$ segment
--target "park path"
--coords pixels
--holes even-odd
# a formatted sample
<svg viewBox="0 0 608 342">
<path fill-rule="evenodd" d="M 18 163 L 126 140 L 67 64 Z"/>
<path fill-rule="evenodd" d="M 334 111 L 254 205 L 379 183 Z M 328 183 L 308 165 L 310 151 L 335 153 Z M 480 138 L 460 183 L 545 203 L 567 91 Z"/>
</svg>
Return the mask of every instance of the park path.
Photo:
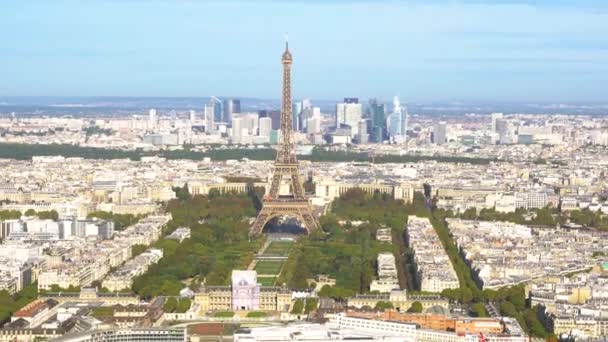
<svg viewBox="0 0 608 342">
<path fill-rule="evenodd" d="M 273 240 L 267 239 L 264 244 L 257 253 L 256 255 L 262 255 L 269 246 Z M 254 257 L 253 259 L 247 268 L 247 270 L 254 270 L 257 263 L 257 258 Z"/>
</svg>

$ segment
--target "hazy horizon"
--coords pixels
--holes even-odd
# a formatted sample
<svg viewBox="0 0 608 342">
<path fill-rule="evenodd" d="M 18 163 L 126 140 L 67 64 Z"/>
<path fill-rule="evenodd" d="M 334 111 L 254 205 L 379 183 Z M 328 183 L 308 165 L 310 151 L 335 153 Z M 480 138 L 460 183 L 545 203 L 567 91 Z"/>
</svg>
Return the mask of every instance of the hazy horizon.
<svg viewBox="0 0 608 342">
<path fill-rule="evenodd" d="M 183 0 L 175 1 L 107 0 L 85 3 L 73 0 L 53 1 L 6 1 L 0 14 L 0 20 L 8 29 L 0 31 L 4 43 L 0 48 L 0 96 L 44 96 L 199 97 L 235 94 L 248 98 L 279 99 L 281 84 L 280 57 L 284 43 L 284 32 L 289 32 L 290 47 L 294 55 L 293 88 L 294 98 L 330 99 L 379 97 L 386 99 L 398 94 L 404 102 L 447 102 L 451 101 L 541 103 L 602 103 L 606 99 L 601 85 L 608 82 L 608 4 L 602 1 L 522 1 L 518 0 L 492 1 L 471 0 L 451 1 L 377 1 L 361 0 L 297 1 L 258 0 L 200 1 Z"/>
</svg>

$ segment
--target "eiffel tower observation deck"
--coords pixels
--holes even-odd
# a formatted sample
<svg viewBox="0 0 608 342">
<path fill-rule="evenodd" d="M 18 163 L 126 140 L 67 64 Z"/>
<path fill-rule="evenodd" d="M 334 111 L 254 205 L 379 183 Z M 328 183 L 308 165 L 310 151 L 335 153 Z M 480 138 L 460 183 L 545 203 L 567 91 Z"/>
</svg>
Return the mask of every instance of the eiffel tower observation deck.
<svg viewBox="0 0 608 342">
<path fill-rule="evenodd" d="M 319 228 L 317 221 L 313 213 L 312 208 L 306 197 L 300 175 L 298 162 L 296 156 L 293 135 L 291 83 L 291 67 L 293 60 L 287 41 L 282 58 L 283 72 L 282 103 L 280 121 L 280 140 L 274 167 L 270 190 L 264 198 L 262 207 L 250 230 L 250 235 L 261 234 L 266 224 L 275 217 L 288 216 L 297 218 L 308 232 Z M 290 185 L 291 195 L 287 196 L 279 196 L 281 185 L 284 181 Z"/>
</svg>

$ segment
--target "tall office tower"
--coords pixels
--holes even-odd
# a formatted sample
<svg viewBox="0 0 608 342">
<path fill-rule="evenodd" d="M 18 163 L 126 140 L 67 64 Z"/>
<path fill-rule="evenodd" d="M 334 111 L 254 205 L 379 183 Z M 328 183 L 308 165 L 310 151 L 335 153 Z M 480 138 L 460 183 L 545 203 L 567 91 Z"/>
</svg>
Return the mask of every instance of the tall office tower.
<svg viewBox="0 0 608 342">
<path fill-rule="evenodd" d="M 243 132 L 243 120 L 240 118 L 234 117 L 236 118 L 232 118 L 232 136 L 231 140 L 233 144 L 240 144 Z"/>
<path fill-rule="evenodd" d="M 190 110 L 189 113 L 189 119 L 190 123 L 192 123 L 196 121 L 196 111 L 192 110 Z"/>
<path fill-rule="evenodd" d="M 386 124 L 387 128 L 388 136 L 392 139 L 397 136 L 400 136 L 401 122 L 401 117 L 399 113 L 392 113 L 387 117 Z"/>
<path fill-rule="evenodd" d="M 222 121 L 225 122 L 231 122 L 232 118 L 232 115 L 236 113 L 241 113 L 241 109 L 240 100 L 236 99 L 225 99 L 223 105 L 223 116 Z"/>
<path fill-rule="evenodd" d="M 155 109 L 150 109 L 149 112 L 149 124 L 148 128 L 151 129 L 155 128 L 157 120 L 157 113 Z"/>
<path fill-rule="evenodd" d="M 214 130 L 216 113 L 216 104 L 212 101 L 204 106 L 204 118 L 206 130 L 208 132 L 212 130 Z"/>
<path fill-rule="evenodd" d="M 368 132 L 367 134 L 368 120 L 362 119 L 358 124 L 358 132 L 357 139 L 358 143 L 363 144 L 367 144 L 369 140 L 369 135 Z"/>
<path fill-rule="evenodd" d="M 379 143 L 383 141 L 386 133 L 386 105 L 379 103 L 378 99 L 374 98 L 369 100 L 368 115 L 371 120 L 371 125 L 370 129 L 371 133 L 371 141 Z"/>
<path fill-rule="evenodd" d="M 494 125 L 495 125 L 495 129 L 494 133 L 497 137 L 496 144 L 508 144 L 513 142 L 509 121 L 500 118 L 495 120 Z"/>
<path fill-rule="evenodd" d="M 306 133 L 309 134 L 317 134 L 321 133 L 321 120 L 320 109 L 317 107 L 314 108 L 319 110 L 314 112 L 312 117 L 311 117 L 307 120 Z"/>
<path fill-rule="evenodd" d="M 503 119 L 503 113 L 492 113 L 491 116 L 491 128 L 493 133 L 497 133 L 497 130 L 496 121 L 500 119 Z"/>
<path fill-rule="evenodd" d="M 214 123 L 219 122 L 223 122 L 223 105 L 221 100 L 214 96 L 211 96 L 209 103 L 209 105 L 212 105 L 213 107 L 214 118 L 213 119 Z M 230 122 L 225 122 L 228 123 Z"/>
<path fill-rule="evenodd" d="M 299 126 L 300 130 L 305 130 L 307 126 L 308 119 L 312 117 L 314 108 L 310 99 L 303 99 L 299 104 L 300 110 L 301 108 L 298 118 L 299 116 Z"/>
<path fill-rule="evenodd" d="M 267 117 L 271 119 L 272 125 L 272 129 L 277 131 L 280 127 L 280 118 L 281 112 L 276 110 L 259 110 L 258 113 L 259 117 Z"/>
<path fill-rule="evenodd" d="M 406 105 L 402 105 L 401 124 L 401 133 L 403 138 L 403 142 L 406 142 L 407 136 L 407 130 L 408 126 L 409 114 L 408 109 Z"/>
<path fill-rule="evenodd" d="M 260 117 L 259 120 L 259 136 L 268 137 L 270 137 L 272 129 L 272 122 L 271 118 L 267 117 Z"/>
<path fill-rule="evenodd" d="M 258 130 L 259 116 L 257 113 L 242 113 L 238 116 L 242 119 L 242 128 L 247 130 L 248 134 L 254 135 L 256 134 Z"/>
<path fill-rule="evenodd" d="M 362 105 L 358 102 L 358 98 L 345 98 L 343 103 L 338 103 L 336 107 L 336 128 L 338 128 L 342 125 L 348 125 L 351 129 L 351 137 L 354 137 L 358 132 L 358 124 L 362 117 Z"/>
<path fill-rule="evenodd" d="M 306 109 L 310 109 L 314 106 L 313 105 L 310 99 L 306 98 L 301 101 L 301 108 L 302 110 Z"/>
<path fill-rule="evenodd" d="M 491 113 L 492 137 L 494 144 L 502 144 L 511 143 L 513 139 L 512 138 L 510 132 L 509 123 L 504 117 L 503 113 Z"/>
<path fill-rule="evenodd" d="M 441 121 L 434 126 L 433 133 L 433 142 L 438 145 L 444 144 L 446 142 L 447 134 L 447 126 L 446 122 Z"/>
<path fill-rule="evenodd" d="M 403 121 L 402 116 L 402 107 L 400 103 L 399 99 L 396 95 L 393 99 L 393 112 L 388 116 L 387 120 L 387 128 L 390 138 L 393 139 L 402 135 L 402 125 Z"/>
<path fill-rule="evenodd" d="M 295 131 L 300 131 L 305 125 L 302 121 L 302 115 L 301 117 L 302 111 L 302 102 L 295 102 L 292 107 L 293 125 L 294 132 Z"/>
</svg>

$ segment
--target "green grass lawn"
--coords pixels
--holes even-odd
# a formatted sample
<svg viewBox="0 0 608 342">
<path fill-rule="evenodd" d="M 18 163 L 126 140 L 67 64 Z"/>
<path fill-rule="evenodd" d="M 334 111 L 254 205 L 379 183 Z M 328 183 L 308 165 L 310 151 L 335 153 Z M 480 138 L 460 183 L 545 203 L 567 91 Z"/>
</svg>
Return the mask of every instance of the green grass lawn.
<svg viewBox="0 0 608 342">
<path fill-rule="evenodd" d="M 98 318 L 101 317 L 110 317 L 113 315 L 114 309 L 113 307 L 101 307 L 101 306 L 93 309 L 91 313 L 91 316 Z"/>
<path fill-rule="evenodd" d="M 260 283 L 263 286 L 274 286 L 277 278 L 275 277 L 258 277 L 257 279 L 259 284 Z"/>
<path fill-rule="evenodd" d="M 273 243 L 272 241 L 266 250 L 265 249 L 264 255 L 275 255 L 288 256 L 288 255 L 290 251 L 293 246 L 293 242 L 273 241 Z"/>
<path fill-rule="evenodd" d="M 258 274 L 269 274 L 278 275 L 284 262 L 282 261 L 271 261 L 263 260 L 256 263 L 255 270 L 256 270 Z"/>
<path fill-rule="evenodd" d="M 257 318 L 266 317 L 267 315 L 267 313 L 262 311 L 252 311 L 247 313 L 247 317 L 252 318 Z"/>
<path fill-rule="evenodd" d="M 229 318 L 233 317 L 235 313 L 232 311 L 218 311 L 213 314 L 214 317 L 225 318 Z"/>
</svg>

